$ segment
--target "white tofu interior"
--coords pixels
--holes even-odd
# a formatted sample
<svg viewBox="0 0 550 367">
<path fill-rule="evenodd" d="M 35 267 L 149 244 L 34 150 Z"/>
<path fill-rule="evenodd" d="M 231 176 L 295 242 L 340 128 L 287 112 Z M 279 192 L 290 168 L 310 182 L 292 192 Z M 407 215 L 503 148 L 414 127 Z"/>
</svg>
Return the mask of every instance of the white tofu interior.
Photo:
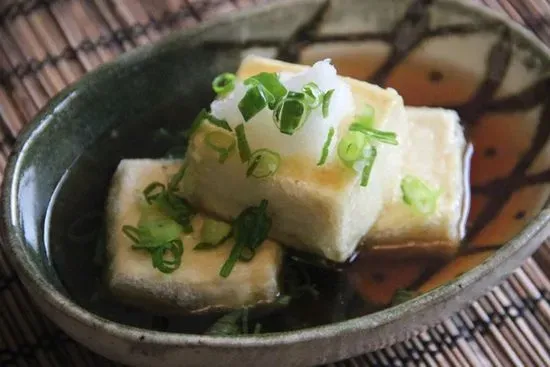
<svg viewBox="0 0 550 367">
<path fill-rule="evenodd" d="M 432 188 L 441 190 L 436 211 L 430 215 L 423 215 L 416 212 L 403 201 L 401 190 L 397 190 L 393 198 L 386 202 L 380 216 L 365 238 L 365 243 L 372 245 L 385 245 L 386 249 L 393 246 L 402 250 L 405 246 L 412 250 L 425 248 L 429 251 L 454 252 L 462 237 L 464 229 L 462 221 L 464 209 L 465 181 L 463 164 L 466 144 L 459 117 L 455 111 L 436 108 L 407 107 L 406 111 L 409 119 L 409 138 L 404 145 L 404 163 L 400 178 L 410 175 L 420 178 Z"/>
<path fill-rule="evenodd" d="M 402 147 L 383 144 L 379 145 L 377 161 L 374 165 L 367 188 L 359 186 L 360 176 L 355 171 L 342 165 L 337 159 L 330 159 L 326 165 L 319 167 L 298 154 L 284 157 L 276 174 L 264 179 L 246 178 L 247 165 L 239 160 L 238 154 L 234 154 L 223 164 L 218 162 L 218 154 L 204 143 L 205 135 L 217 128 L 209 124 L 204 124 L 191 140 L 186 159 L 188 166 L 184 181 L 186 196 L 194 204 L 227 220 L 234 218 L 245 208 L 265 199 L 269 200 L 268 213 L 272 218 L 273 224 L 270 236 L 286 245 L 302 250 L 319 254 L 331 260 L 340 262 L 344 261 L 353 253 L 363 236 L 367 233 L 378 216 L 385 198 L 393 197 L 401 165 Z M 375 110 L 375 129 L 396 132 L 400 141 L 406 141 L 407 125 L 402 98 L 393 90 L 346 78 L 341 78 L 351 88 L 355 105 L 370 104 Z M 303 66 L 251 56 L 244 60 L 237 74 L 242 80 L 261 72 L 286 72 L 293 73 L 305 70 Z M 340 120 L 338 125 L 339 135 L 346 130 L 352 121 L 351 117 Z M 333 145 L 339 143 L 335 138 Z"/>
<path fill-rule="evenodd" d="M 171 311 L 203 311 L 209 309 L 230 309 L 273 302 L 279 293 L 278 277 L 282 259 L 282 248 L 276 243 L 268 239 L 259 247 L 253 259 L 249 262 L 238 262 L 228 278 L 224 278 L 219 275 L 220 268 L 228 257 L 234 243 L 232 239 L 215 249 L 204 251 L 193 250 L 194 246 L 199 242 L 203 216 L 197 213 L 192 222 L 194 231 L 190 234 L 182 234 L 181 238 L 184 248 L 181 266 L 171 274 L 165 274 L 152 267 L 151 254 L 131 248 L 132 242 L 120 231 L 123 225 L 137 226 L 143 205 L 142 190 L 153 181 L 167 183 L 170 177 L 178 171 L 183 162 L 171 160 L 132 159 L 121 161 L 113 178 L 107 205 L 107 247 L 110 264 L 108 275 L 108 281 L 111 291 L 125 301 L 136 303 L 141 306 L 159 307 Z"/>
</svg>

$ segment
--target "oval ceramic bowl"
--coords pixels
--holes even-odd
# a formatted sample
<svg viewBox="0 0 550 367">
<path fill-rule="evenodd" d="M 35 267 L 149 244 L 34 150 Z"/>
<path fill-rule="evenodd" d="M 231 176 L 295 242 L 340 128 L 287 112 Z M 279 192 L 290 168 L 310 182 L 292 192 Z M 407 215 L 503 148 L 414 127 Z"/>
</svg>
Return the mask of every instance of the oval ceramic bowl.
<svg viewBox="0 0 550 367">
<path fill-rule="evenodd" d="M 215 365 L 309 365 L 342 359 L 404 339 L 451 314 L 486 290 L 527 258 L 549 234 L 548 185 L 543 180 L 549 169 L 550 101 L 548 95 L 550 56 L 547 49 L 531 35 L 509 21 L 484 9 L 456 1 L 318 0 L 277 1 L 265 7 L 233 15 L 223 20 L 172 36 L 158 44 L 128 53 L 112 64 L 103 66 L 57 96 L 35 119 L 20 137 L 6 172 L 2 199 L 4 243 L 22 281 L 41 310 L 72 337 L 100 354 L 128 364 L 144 366 Z M 479 265 L 445 286 L 440 286 L 406 303 L 363 317 L 315 328 L 270 335 L 228 338 L 158 332 L 119 324 L 83 309 L 69 297 L 57 277 L 48 257 L 47 234 L 51 224 L 45 214 L 57 184 L 76 159 L 90 158 L 90 163 L 112 171 L 121 157 L 159 156 L 161 152 L 151 143 L 150 126 L 182 129 L 211 98 L 210 81 L 220 72 L 236 69 L 243 55 L 252 52 L 296 62 L 333 55 L 335 50 L 351 57 L 373 58 L 372 70 L 364 77 L 382 84 L 403 66 L 417 58 L 425 58 L 452 65 L 473 75 L 477 82 L 469 92 L 458 95 L 454 104 L 467 124 L 473 124 L 486 114 L 521 116 L 521 124 L 512 126 L 505 121 L 490 134 L 477 126 L 473 134 L 482 134 L 478 149 L 499 160 L 498 167 L 473 194 L 480 196 L 497 190 L 499 195 L 488 197 L 471 229 L 479 231 L 499 215 L 515 215 L 508 210 L 511 200 L 525 201 L 524 191 L 533 190 L 529 206 L 523 208 L 521 225 L 504 230 L 511 239 L 495 253 L 476 249 L 471 254 Z M 509 156 L 492 148 L 501 144 L 516 149 L 519 155 Z M 81 178 L 82 195 L 86 195 L 85 187 L 96 184 L 97 177 L 87 176 Z M 515 131 L 504 143 L 499 131 Z M 86 157 L 91 146 L 95 146 L 96 157 Z M 74 277 L 81 271 L 75 258 Z"/>
</svg>

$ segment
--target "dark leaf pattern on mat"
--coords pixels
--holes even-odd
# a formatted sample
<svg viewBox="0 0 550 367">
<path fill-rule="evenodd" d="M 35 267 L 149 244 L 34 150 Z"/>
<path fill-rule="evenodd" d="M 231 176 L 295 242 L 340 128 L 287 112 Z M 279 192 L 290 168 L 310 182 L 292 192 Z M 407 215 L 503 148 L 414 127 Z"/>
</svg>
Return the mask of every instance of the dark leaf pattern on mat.
<svg viewBox="0 0 550 367">
<path fill-rule="evenodd" d="M 162 2 L 161 10 L 145 22 L 136 20 L 139 12 L 127 6 L 130 19 L 121 14 L 112 1 L 100 0 L 80 1 L 52 0 L 9 0 L 0 3 L 0 154 L 2 168 L 20 126 L 45 103 L 47 97 L 48 67 L 57 68 L 64 62 L 80 63 L 86 71 L 130 48 L 153 41 L 155 32 L 167 33 L 172 29 L 189 26 L 224 10 L 237 9 L 267 1 L 255 0 L 182 0 L 175 9 Z M 480 365 L 484 363 L 495 365 L 543 365 L 549 361 L 550 339 L 550 282 L 547 277 L 550 267 L 550 245 L 544 244 L 538 254 L 504 282 L 472 305 L 444 322 L 404 342 L 337 364 L 342 366 L 383 365 Z M 114 364 L 88 351 L 71 340 L 38 313 L 6 259 L 4 249 L 0 247 L 0 366 L 106 366 Z M 486 113 L 521 111 L 543 105 L 537 130 L 529 149 L 524 152 L 509 178 L 495 180 L 473 188 L 474 193 L 486 196 L 499 189 L 506 197 L 520 188 L 550 181 L 550 170 L 528 175 L 528 169 L 541 152 L 550 135 L 550 77 L 546 77 L 512 96 L 494 97 L 510 61 L 512 38 L 507 30 L 501 30 L 499 41 L 493 47 L 487 61 L 487 77 L 470 100 L 461 105 L 451 107 L 458 109 L 465 122 L 473 124 Z M 405 15 L 389 33 L 360 33 L 348 35 L 316 35 L 329 4 L 325 2 L 293 36 L 282 43 L 265 40 L 234 44 L 224 43 L 211 46 L 232 48 L 277 47 L 280 58 L 295 61 L 304 47 L 311 44 L 339 41 L 378 40 L 391 44 L 391 58 L 370 77 L 371 81 L 383 83 L 398 64 L 413 50 L 430 38 L 452 35 L 466 35 L 484 31 L 496 30 L 499 26 L 489 23 L 445 26 L 430 29 L 430 14 L 423 10 L 435 0 L 413 0 Z M 39 13 L 57 25 L 63 24 L 58 14 L 65 14 L 70 18 L 76 15 L 70 11 L 70 5 L 94 17 L 98 22 L 80 18 L 97 31 L 93 36 L 83 34 L 80 41 L 61 31 L 66 38 L 60 52 L 40 58 L 22 53 L 19 39 L 7 39 L 13 36 L 13 22 Z M 486 4 L 508 12 L 514 18 L 528 27 L 544 41 L 550 44 L 550 4 L 544 1 L 508 2 L 483 0 Z M 477 220 L 486 221 L 494 218 L 507 202 L 490 199 Z M 144 11 L 144 0 L 132 3 Z M 474 222 L 471 232 L 475 234 L 480 226 Z M 26 32 L 36 32 L 27 22 Z M 88 64 L 93 55 L 99 62 Z"/>
</svg>

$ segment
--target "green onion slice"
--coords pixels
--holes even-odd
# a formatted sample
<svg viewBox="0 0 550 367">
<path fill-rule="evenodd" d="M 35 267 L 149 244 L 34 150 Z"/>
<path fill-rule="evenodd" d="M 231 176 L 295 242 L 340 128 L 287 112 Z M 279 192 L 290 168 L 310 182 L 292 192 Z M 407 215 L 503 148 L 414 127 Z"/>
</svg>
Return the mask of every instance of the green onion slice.
<svg viewBox="0 0 550 367">
<path fill-rule="evenodd" d="M 367 142 L 366 137 L 362 134 L 358 132 L 348 132 L 340 141 L 338 145 L 338 155 L 341 160 L 348 166 L 352 166 L 354 162 L 362 157 L 364 148 Z"/>
<path fill-rule="evenodd" d="M 262 72 L 245 80 L 244 85 L 256 85 L 261 84 L 274 99 L 269 103 L 271 109 L 283 98 L 287 95 L 287 90 L 285 86 L 280 82 L 279 77 L 276 73 L 272 73 Z"/>
<path fill-rule="evenodd" d="M 206 118 L 210 123 L 223 129 L 229 131 L 233 131 L 226 120 L 216 118 L 216 117 L 209 113 L 207 113 Z"/>
<path fill-rule="evenodd" d="M 166 189 L 164 184 L 163 184 L 159 182 L 153 182 L 147 186 L 143 191 L 143 194 L 147 203 L 151 205 L 155 199 L 156 199 L 165 192 Z"/>
<path fill-rule="evenodd" d="M 417 292 L 405 289 L 399 288 L 401 289 L 397 289 L 397 290 L 394 294 L 391 301 L 391 305 L 394 306 L 405 302 L 417 296 L 418 294 Z"/>
<path fill-rule="evenodd" d="M 333 89 L 331 89 L 324 94 L 322 98 L 322 112 L 323 118 L 327 118 L 329 113 L 329 111 L 330 101 L 335 90 Z"/>
<path fill-rule="evenodd" d="M 184 137 L 189 138 L 194 135 L 195 132 L 197 131 L 209 114 L 206 109 L 202 109 L 199 113 L 195 118 L 190 128 L 185 132 Z"/>
<path fill-rule="evenodd" d="M 246 123 L 256 115 L 256 114 L 263 110 L 269 103 L 273 103 L 275 98 L 260 84 L 255 85 L 251 85 L 244 96 L 238 104 L 238 108 Z"/>
<path fill-rule="evenodd" d="M 178 239 L 164 244 L 158 247 L 153 251 L 152 255 L 153 267 L 164 273 L 168 274 L 173 272 L 179 268 L 181 264 L 182 255 L 184 250 L 182 241 Z M 167 255 L 172 258 L 171 259 L 167 258 Z"/>
<path fill-rule="evenodd" d="M 219 153 L 219 157 L 218 161 L 221 163 L 224 163 L 235 148 L 236 143 L 234 138 L 230 135 L 222 132 L 216 131 L 218 132 L 212 132 L 206 135 L 204 140 L 206 145 L 214 150 Z"/>
<path fill-rule="evenodd" d="M 183 244 L 179 238 L 181 232 L 181 228 L 176 222 L 166 219 L 138 225 L 138 228 L 126 225 L 122 229 L 123 233 L 133 241 L 132 249 L 148 251 L 151 254 L 153 267 L 164 273 L 171 273 L 180 267 L 183 250 Z"/>
<path fill-rule="evenodd" d="M 370 146 L 369 152 L 365 157 L 365 165 L 363 168 L 360 185 L 364 187 L 366 187 L 368 184 L 370 176 L 377 154 L 377 150 L 375 146 L 371 145 Z"/>
<path fill-rule="evenodd" d="M 272 223 L 271 219 L 266 212 L 268 201 L 263 199 L 258 207 L 250 207 L 244 210 L 235 220 L 233 224 L 233 231 L 235 239 L 235 243 L 228 258 L 220 270 L 220 276 L 224 277 L 228 277 L 237 262 L 243 257 L 244 259 L 253 258 L 255 251 L 265 240 L 271 228 Z M 244 250 L 246 248 L 249 250 Z"/>
<path fill-rule="evenodd" d="M 281 101 L 276 107 L 273 113 L 273 118 L 275 123 L 281 132 L 288 135 L 293 135 L 296 131 L 302 127 L 310 113 L 310 109 L 304 98 L 300 96 L 291 97 L 289 92 L 289 96 Z"/>
<path fill-rule="evenodd" d="M 175 175 L 170 178 L 167 189 L 173 192 L 177 192 L 179 189 L 179 185 L 185 174 L 187 166 L 183 163 L 182 165 Z"/>
<path fill-rule="evenodd" d="M 210 218 L 205 218 L 203 224 L 201 231 L 201 242 L 210 244 L 214 245 L 218 245 L 222 243 L 229 238 L 231 234 L 232 228 L 230 224 Z"/>
<path fill-rule="evenodd" d="M 352 123 L 349 128 L 350 131 L 356 131 L 361 133 L 372 139 L 376 140 L 380 142 L 389 144 L 394 145 L 398 145 L 397 136 L 395 133 L 382 131 L 371 128 L 366 127 L 359 123 Z"/>
<path fill-rule="evenodd" d="M 401 181 L 401 187 L 404 202 L 418 212 L 424 215 L 432 214 L 436 209 L 438 200 L 441 192 L 430 187 L 424 182 L 418 178 L 407 174 Z"/>
<path fill-rule="evenodd" d="M 243 124 L 241 124 L 236 127 L 235 131 L 237 140 L 237 144 L 241 161 L 242 163 L 246 162 L 250 159 L 251 153 L 250 147 L 247 140 L 245 133 L 245 128 Z"/>
<path fill-rule="evenodd" d="M 372 129 L 374 125 L 375 112 L 374 108 L 371 105 L 365 104 L 362 111 L 359 115 L 356 116 L 354 121 L 359 124 L 366 128 Z"/>
<path fill-rule="evenodd" d="M 212 83 L 212 87 L 215 93 L 220 96 L 224 96 L 230 93 L 235 87 L 236 75 L 231 73 L 223 73 L 214 78 Z"/>
<path fill-rule="evenodd" d="M 334 127 L 330 127 L 328 134 L 322 149 L 322 153 L 320 158 L 317 164 L 319 166 L 323 165 L 325 163 L 328 156 L 329 150 L 335 131 Z"/>
<path fill-rule="evenodd" d="M 261 149 L 255 151 L 252 155 L 249 161 L 249 165 L 246 173 L 247 177 L 251 176 L 257 178 L 263 178 L 268 177 L 276 173 L 280 165 L 281 159 L 280 155 L 277 153 L 267 149 Z"/>
<path fill-rule="evenodd" d="M 244 247 L 241 252 L 239 259 L 240 261 L 247 262 L 251 261 L 255 254 L 255 250 L 247 247 Z"/>
<path fill-rule="evenodd" d="M 317 84 L 313 82 L 311 82 L 306 84 L 303 88 L 303 92 L 306 98 L 307 104 L 308 102 L 310 109 L 314 109 L 320 106 L 322 102 L 323 96 L 324 96 L 322 92 L 319 88 Z"/>
</svg>

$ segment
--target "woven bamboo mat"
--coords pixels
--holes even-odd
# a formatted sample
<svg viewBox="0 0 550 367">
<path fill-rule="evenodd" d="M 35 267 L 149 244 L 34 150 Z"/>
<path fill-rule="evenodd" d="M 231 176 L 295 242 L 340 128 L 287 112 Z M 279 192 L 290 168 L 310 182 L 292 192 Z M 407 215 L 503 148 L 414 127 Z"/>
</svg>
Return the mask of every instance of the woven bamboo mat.
<svg viewBox="0 0 550 367">
<path fill-rule="evenodd" d="M 135 47 L 156 41 L 173 30 L 189 27 L 223 13 L 274 0 L 19 0 L 0 0 L 0 173 L 5 166 L 10 148 L 22 126 L 55 94 L 96 67 Z M 541 249 L 508 279 L 481 298 L 439 325 L 408 341 L 337 364 L 344 366 L 378 365 L 387 366 L 425 365 L 430 366 L 507 365 L 550 366 L 550 243 L 541 245 Z M 90 352 L 66 336 L 35 310 L 0 247 L 0 366 L 111 366 L 116 365 Z M 550 46 L 550 0 L 476 0 L 509 16 L 529 29 Z"/>
</svg>

